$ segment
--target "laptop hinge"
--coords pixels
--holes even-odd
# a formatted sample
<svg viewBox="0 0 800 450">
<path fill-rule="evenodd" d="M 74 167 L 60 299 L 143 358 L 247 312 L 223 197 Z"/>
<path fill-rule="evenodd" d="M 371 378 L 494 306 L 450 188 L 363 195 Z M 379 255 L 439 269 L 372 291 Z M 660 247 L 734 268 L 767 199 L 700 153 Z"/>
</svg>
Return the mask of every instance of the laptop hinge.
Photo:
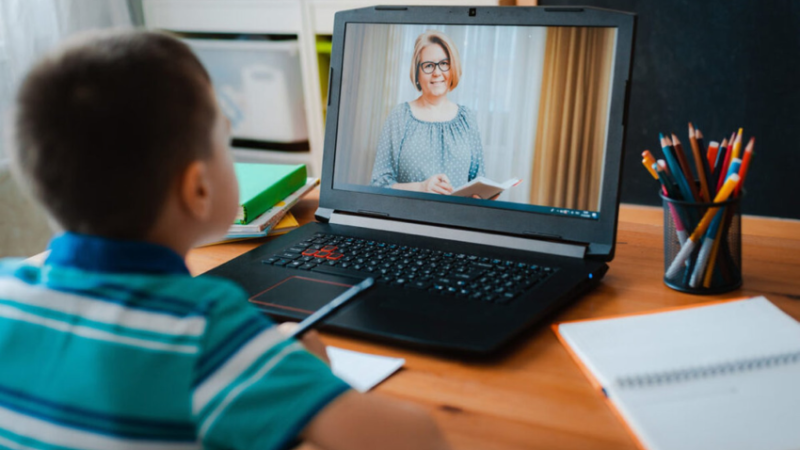
<svg viewBox="0 0 800 450">
<path fill-rule="evenodd" d="M 584 259 L 588 245 L 582 244 L 554 242 L 531 238 L 527 238 L 452 228 L 385 219 L 332 212 L 328 223 L 334 224 L 429 237 L 440 239 L 484 245 L 526 251 Z"/>
</svg>

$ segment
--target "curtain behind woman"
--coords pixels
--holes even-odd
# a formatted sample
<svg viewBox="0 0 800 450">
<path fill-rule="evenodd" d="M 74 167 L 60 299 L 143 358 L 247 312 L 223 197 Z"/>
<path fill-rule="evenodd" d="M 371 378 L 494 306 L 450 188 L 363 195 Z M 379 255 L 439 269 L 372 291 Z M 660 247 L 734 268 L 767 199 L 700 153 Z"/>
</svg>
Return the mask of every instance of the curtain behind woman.
<svg viewBox="0 0 800 450">
<path fill-rule="evenodd" d="M 542 84 L 541 104 L 536 136 L 531 203 L 540 205 L 583 210 L 598 210 L 607 131 L 607 120 L 616 32 L 613 28 L 548 27 L 545 55 L 545 69 Z"/>
</svg>

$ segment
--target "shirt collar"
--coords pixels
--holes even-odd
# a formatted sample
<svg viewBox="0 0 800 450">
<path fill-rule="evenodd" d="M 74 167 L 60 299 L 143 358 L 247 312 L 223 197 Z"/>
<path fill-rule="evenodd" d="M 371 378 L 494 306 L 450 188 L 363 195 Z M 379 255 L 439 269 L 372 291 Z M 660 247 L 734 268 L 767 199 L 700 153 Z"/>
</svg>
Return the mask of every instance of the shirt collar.
<svg viewBox="0 0 800 450">
<path fill-rule="evenodd" d="M 164 246 L 141 241 L 120 240 L 91 235 L 87 235 L 68 232 L 55 237 L 50 243 L 49 247 L 50 253 L 45 264 L 76 268 L 87 271 L 111 273 L 183 274 L 189 274 L 184 260 L 174 251 Z"/>
</svg>

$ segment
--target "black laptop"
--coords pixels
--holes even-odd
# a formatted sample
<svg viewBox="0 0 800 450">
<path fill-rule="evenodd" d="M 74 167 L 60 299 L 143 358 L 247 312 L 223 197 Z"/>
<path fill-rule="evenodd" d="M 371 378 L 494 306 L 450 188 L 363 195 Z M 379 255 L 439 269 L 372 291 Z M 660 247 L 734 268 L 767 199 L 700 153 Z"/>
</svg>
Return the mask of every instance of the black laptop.
<svg viewBox="0 0 800 450">
<path fill-rule="evenodd" d="M 325 329 L 431 350 L 488 355 L 601 281 L 614 254 L 635 15 L 592 8 L 562 8 L 378 6 L 336 13 L 329 80 L 326 133 L 318 220 L 261 246 L 209 272 L 238 282 L 251 296 L 250 301 L 278 320 L 300 320 L 363 278 L 374 277 L 377 285 L 325 323 Z"/>
</svg>

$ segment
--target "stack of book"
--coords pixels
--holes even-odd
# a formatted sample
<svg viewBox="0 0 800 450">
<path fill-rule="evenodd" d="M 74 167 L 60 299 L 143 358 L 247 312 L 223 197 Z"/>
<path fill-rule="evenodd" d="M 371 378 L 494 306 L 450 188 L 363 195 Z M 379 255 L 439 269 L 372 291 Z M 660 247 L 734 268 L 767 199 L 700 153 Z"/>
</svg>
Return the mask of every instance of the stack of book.
<svg viewBox="0 0 800 450">
<path fill-rule="evenodd" d="M 233 224 L 229 229 L 224 242 L 248 238 L 256 238 L 276 234 L 282 234 L 296 228 L 299 224 L 289 211 L 304 196 L 313 190 L 320 183 L 318 178 L 307 177 L 306 165 L 284 165 L 236 163 L 235 170 L 240 190 L 240 209 Z"/>
</svg>

